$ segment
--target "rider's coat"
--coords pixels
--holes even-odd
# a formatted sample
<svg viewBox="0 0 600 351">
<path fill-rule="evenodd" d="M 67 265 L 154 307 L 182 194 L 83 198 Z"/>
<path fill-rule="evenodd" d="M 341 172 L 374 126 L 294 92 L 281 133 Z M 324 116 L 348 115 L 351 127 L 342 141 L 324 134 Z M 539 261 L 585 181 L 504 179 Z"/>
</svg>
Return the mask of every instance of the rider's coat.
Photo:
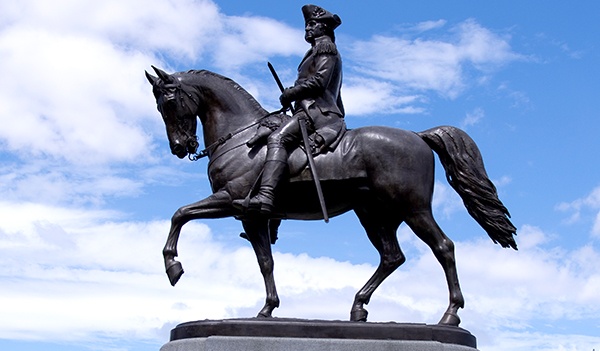
<svg viewBox="0 0 600 351">
<path fill-rule="evenodd" d="M 298 78 L 289 93 L 296 103 L 296 110 L 299 112 L 307 110 L 316 131 L 323 139 L 326 145 L 331 144 L 341 132 L 345 130 L 344 117 L 345 113 L 341 97 L 342 75 L 342 60 L 335 44 L 329 36 L 318 37 L 314 45 L 305 55 L 298 67 Z"/>
</svg>

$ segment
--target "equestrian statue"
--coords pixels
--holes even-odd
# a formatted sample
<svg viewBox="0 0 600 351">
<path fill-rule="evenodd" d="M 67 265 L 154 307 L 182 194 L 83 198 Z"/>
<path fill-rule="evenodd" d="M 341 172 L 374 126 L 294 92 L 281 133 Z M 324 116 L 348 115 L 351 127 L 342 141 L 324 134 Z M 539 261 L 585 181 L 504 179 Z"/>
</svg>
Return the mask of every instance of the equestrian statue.
<svg viewBox="0 0 600 351">
<path fill-rule="evenodd" d="M 165 125 L 171 152 L 179 158 L 197 159 L 208 156 L 208 174 L 213 194 L 198 202 L 179 208 L 172 217 L 171 227 L 163 253 L 166 272 L 173 286 L 183 274 L 182 264 L 176 260 L 178 239 L 183 224 L 195 219 L 234 217 L 240 220 L 256 255 L 266 288 L 266 301 L 258 316 L 269 318 L 280 302 L 274 279 L 274 265 L 271 247 L 275 242 L 281 219 L 325 220 L 349 211 L 355 212 L 369 239 L 380 255 L 380 262 L 373 275 L 356 294 L 350 312 L 350 321 L 367 321 L 367 311 L 364 306 L 381 283 L 405 261 L 397 239 L 396 231 L 403 221 L 430 248 L 444 270 L 449 292 L 449 305 L 439 321 L 441 325 L 459 326 L 458 309 L 465 307 L 455 264 L 454 244 L 439 227 L 432 215 L 432 199 L 434 184 L 434 152 L 439 156 L 449 183 L 462 199 L 468 212 L 481 226 L 493 241 L 503 247 L 517 249 L 515 240 L 516 228 L 511 222 L 509 212 L 498 198 L 496 188 L 487 176 L 479 149 L 465 132 L 455 127 L 443 126 L 420 132 L 377 126 L 347 129 L 344 119 L 345 113 L 340 93 L 342 82 L 342 60 L 335 43 L 334 31 L 341 23 L 340 17 L 318 6 L 308 5 L 301 8 L 305 21 L 305 40 L 312 45 L 299 65 L 297 80 L 291 88 L 284 88 L 274 74 L 282 91 L 280 98 L 283 109 L 269 113 L 242 87 L 230 79 L 206 70 L 194 70 L 169 74 L 153 66 L 156 76 L 146 73 Z M 205 149 L 198 151 L 197 120 L 202 124 Z"/>
</svg>

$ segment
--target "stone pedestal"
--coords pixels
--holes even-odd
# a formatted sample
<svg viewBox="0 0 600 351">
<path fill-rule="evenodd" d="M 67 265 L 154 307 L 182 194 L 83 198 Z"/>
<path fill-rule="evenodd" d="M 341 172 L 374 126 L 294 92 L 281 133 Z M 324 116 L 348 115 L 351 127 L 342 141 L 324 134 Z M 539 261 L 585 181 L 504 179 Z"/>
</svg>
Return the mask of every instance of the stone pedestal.
<svg viewBox="0 0 600 351">
<path fill-rule="evenodd" d="M 208 320 L 184 323 L 179 325 L 171 331 L 171 341 L 164 345 L 160 351 L 476 351 L 476 338 L 466 330 L 456 327 L 447 327 L 435 325 L 392 323 L 370 323 L 331 321 L 322 321 L 272 318 L 274 319 L 252 319 Z"/>
</svg>

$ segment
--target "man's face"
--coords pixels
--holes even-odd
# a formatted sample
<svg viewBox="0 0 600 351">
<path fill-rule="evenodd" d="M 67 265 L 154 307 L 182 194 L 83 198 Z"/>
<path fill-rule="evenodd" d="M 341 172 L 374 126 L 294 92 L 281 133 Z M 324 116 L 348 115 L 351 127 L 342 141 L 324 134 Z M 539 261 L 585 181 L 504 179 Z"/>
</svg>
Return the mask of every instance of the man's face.
<svg viewBox="0 0 600 351">
<path fill-rule="evenodd" d="M 305 40 L 310 43 L 313 44 L 315 39 L 320 37 L 326 34 L 326 28 L 325 24 L 322 23 L 314 20 L 311 20 L 306 23 L 305 30 Z"/>
</svg>

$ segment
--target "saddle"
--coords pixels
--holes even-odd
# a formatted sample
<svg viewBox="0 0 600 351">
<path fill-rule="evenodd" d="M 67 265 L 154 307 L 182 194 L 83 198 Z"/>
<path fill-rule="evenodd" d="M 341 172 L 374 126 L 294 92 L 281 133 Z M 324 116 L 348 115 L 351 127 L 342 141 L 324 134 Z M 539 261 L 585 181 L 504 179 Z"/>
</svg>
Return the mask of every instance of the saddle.
<svg viewBox="0 0 600 351">
<path fill-rule="evenodd" d="M 288 161 L 290 182 L 311 180 L 312 176 L 308 167 L 308 159 L 306 153 L 306 146 L 302 144 L 288 155 Z M 254 146 L 265 142 L 269 135 L 277 129 L 282 123 L 291 118 L 288 114 L 281 113 L 272 115 L 262 119 L 253 138 L 248 141 L 248 146 Z M 318 134 L 318 131 L 313 132 L 308 135 L 309 143 L 309 149 L 316 162 L 320 159 L 322 155 L 333 153 L 340 143 L 346 131 L 345 125 L 334 139 L 328 143 L 323 144 L 324 139 Z M 319 175 L 322 180 L 327 178 L 332 179 L 328 177 L 322 177 L 320 171 Z"/>
</svg>

